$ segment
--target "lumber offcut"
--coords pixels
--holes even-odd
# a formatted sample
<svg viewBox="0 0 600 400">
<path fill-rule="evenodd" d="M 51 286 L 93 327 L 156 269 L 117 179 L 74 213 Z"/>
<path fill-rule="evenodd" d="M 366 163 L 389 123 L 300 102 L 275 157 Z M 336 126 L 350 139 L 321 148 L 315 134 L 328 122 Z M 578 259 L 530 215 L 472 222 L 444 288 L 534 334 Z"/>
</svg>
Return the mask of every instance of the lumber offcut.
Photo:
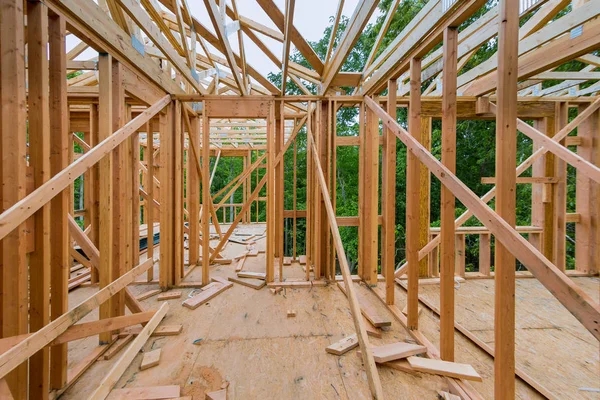
<svg viewBox="0 0 600 400">
<path fill-rule="evenodd" d="M 425 353 L 427 350 L 425 346 L 402 342 L 398 342 L 375 347 L 373 347 L 373 354 L 374 358 L 377 363 L 382 363 Z"/>
<path fill-rule="evenodd" d="M 183 306 L 188 307 L 186 308 L 194 309 L 204 304 L 222 292 L 230 288 L 233 284 L 226 285 L 219 282 L 215 282 L 215 285 L 208 289 L 203 291 L 199 294 L 183 302 Z"/>
<path fill-rule="evenodd" d="M 408 357 L 407 360 L 412 368 L 416 371 L 462 379 L 477 381 L 481 382 L 482 378 L 471 365 L 426 358 L 420 357 Z"/>
<path fill-rule="evenodd" d="M 338 355 L 342 355 L 352 349 L 358 347 L 359 343 L 358 344 L 358 339 L 356 334 L 351 335 L 337 342 L 332 344 L 326 348 L 326 352 L 331 354 Z"/>
</svg>

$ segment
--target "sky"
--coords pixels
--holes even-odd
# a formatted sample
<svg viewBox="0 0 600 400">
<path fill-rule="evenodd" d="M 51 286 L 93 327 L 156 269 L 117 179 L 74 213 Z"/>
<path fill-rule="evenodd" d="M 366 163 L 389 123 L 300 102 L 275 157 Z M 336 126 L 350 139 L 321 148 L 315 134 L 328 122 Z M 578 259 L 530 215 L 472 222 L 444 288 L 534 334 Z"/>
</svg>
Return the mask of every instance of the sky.
<svg viewBox="0 0 600 400">
<path fill-rule="evenodd" d="M 324 29 L 328 26 L 330 17 L 334 16 L 340 0 L 296 0 L 293 23 L 298 30 L 308 41 L 317 41 L 322 37 Z M 272 63 L 252 41 L 245 37 L 244 42 L 247 62 L 265 76 L 270 72 L 279 72 L 278 68 Z M 240 15 L 254 20 L 273 29 L 277 29 L 276 27 L 255 0 L 237 0 L 238 11 Z M 214 29 L 202 0 L 187 0 L 193 16 L 214 33 Z M 257 35 L 276 56 L 281 57 L 282 53 L 282 44 L 257 32 Z M 350 17 L 360 0 L 344 0 L 343 15 Z M 80 55 L 76 60 L 86 60 L 97 56 L 96 52 L 89 50 Z M 230 34 L 229 40 L 233 49 L 238 53 L 237 34 Z M 70 36 L 67 42 L 67 49 L 72 48 L 79 41 Z M 285 0 L 273 0 L 284 14 Z M 380 14 L 379 8 L 372 15 L 370 22 L 374 22 Z M 198 54 L 203 54 L 202 49 L 198 46 Z M 215 49 L 211 47 L 211 51 L 218 53 Z M 231 0 L 227 3 L 231 6 Z"/>
</svg>

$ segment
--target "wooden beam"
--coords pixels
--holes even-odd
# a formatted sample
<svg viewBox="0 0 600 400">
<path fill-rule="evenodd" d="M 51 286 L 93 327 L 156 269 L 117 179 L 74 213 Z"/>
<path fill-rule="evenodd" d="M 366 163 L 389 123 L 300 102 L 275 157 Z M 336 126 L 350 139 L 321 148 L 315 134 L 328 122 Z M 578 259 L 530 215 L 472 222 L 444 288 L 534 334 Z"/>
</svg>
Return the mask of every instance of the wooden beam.
<svg viewBox="0 0 600 400">
<path fill-rule="evenodd" d="M 267 170 L 265 176 L 267 182 L 266 223 L 266 283 L 274 282 L 274 268 L 275 246 L 275 189 L 275 171 L 273 167 L 275 158 L 275 131 L 276 127 L 275 114 L 275 102 L 271 102 L 269 108 L 269 112 L 267 120 Z"/>
<path fill-rule="evenodd" d="M 290 32 L 291 39 L 295 46 L 306 59 L 318 74 L 322 74 L 324 67 L 323 63 L 307 41 L 303 37 L 296 28 L 292 25 Z M 276 5 L 273 0 L 258 0 L 256 1 L 282 33 L 284 30 L 284 16 L 283 14 Z"/>
<path fill-rule="evenodd" d="M 516 117 L 519 34 L 519 0 L 503 0 L 499 6 L 498 63 L 498 80 L 497 95 L 498 111 L 496 115 L 496 187 L 497 191 L 495 208 L 497 215 L 514 229 L 516 222 L 516 174 L 512 172 L 516 167 L 517 130 Z M 515 276 L 516 260 L 504 241 L 499 238 L 495 251 L 495 297 L 494 328 L 495 336 L 494 381 L 494 397 L 499 398 L 515 398 Z"/>
<path fill-rule="evenodd" d="M 406 258 L 408 265 L 408 282 L 409 288 L 407 300 L 407 319 L 409 329 L 418 329 L 418 292 L 419 266 L 418 253 L 419 247 L 420 191 L 420 163 L 413 153 L 407 151 L 406 182 Z M 420 141 L 421 131 L 421 59 L 412 59 L 410 66 L 410 94 L 409 117 L 409 132 L 415 139 Z M 448 122 L 444 118 L 442 124 Z"/>
<path fill-rule="evenodd" d="M 151 260 L 147 260 L 94 294 L 87 299 L 64 314 L 60 316 L 38 331 L 32 334 L 15 346 L 0 355 L 0 378 L 5 376 L 22 362 L 26 360 L 38 351 L 47 345 L 63 333 L 71 326 L 91 312 L 101 304 L 109 299 L 111 295 L 126 287 L 129 284 L 134 281 L 136 277 L 144 272 L 152 266 Z"/>
<path fill-rule="evenodd" d="M 54 180 L 63 173 L 68 164 L 69 145 L 68 134 L 69 124 L 68 117 L 66 83 L 66 23 L 64 18 L 54 15 L 49 19 L 50 115 L 50 143 L 51 149 L 50 165 L 52 178 L 31 194 L 42 191 Z M 70 190 L 69 185 L 65 184 L 63 188 L 54 190 L 51 202 L 51 236 L 52 240 L 51 297 L 51 319 L 55 320 L 68 311 L 69 248 L 69 241 L 67 219 Z M 50 386 L 54 389 L 58 389 L 66 384 L 67 374 L 67 345 L 60 345 L 51 348 Z M 47 194 L 42 201 L 45 203 L 49 200 Z"/>
<path fill-rule="evenodd" d="M 330 87 L 333 80 L 340 70 L 343 64 L 357 42 L 372 14 L 379 4 L 379 0 L 365 0 L 358 3 L 355 10 L 347 25 L 343 35 L 331 59 L 325 66 L 322 78 L 322 83 L 319 92 L 321 95 L 325 94 Z"/>
<path fill-rule="evenodd" d="M 90 397 L 91 400 L 103 400 L 108 396 L 110 392 L 141 349 L 159 324 L 165 316 L 169 308 L 168 302 L 164 302 L 148 323 L 137 336 L 127 349 L 115 363 Z"/>
<path fill-rule="evenodd" d="M 363 255 L 363 279 L 371 284 L 377 284 L 378 266 L 378 201 L 379 173 L 379 122 L 377 116 L 369 109 L 367 109 L 364 136 L 363 156 L 360 161 L 364 162 L 363 173 L 363 177 L 364 181 L 362 189 L 364 193 L 363 211 L 361 224 L 363 231 L 361 251 Z"/>
<path fill-rule="evenodd" d="M 328 192 L 325 178 L 320 163 L 316 146 L 309 130 L 308 132 L 310 138 L 307 142 L 311 144 L 313 160 L 315 164 L 316 176 L 322 196 L 323 195 L 325 206 L 327 212 L 329 224 L 341 269 L 344 283 L 355 328 L 362 354 L 363 362 L 366 368 L 367 377 L 372 396 L 376 399 L 383 399 L 383 391 L 382 387 L 373 356 L 373 351 L 369 344 L 364 321 L 361 315 L 361 311 L 357 296 L 355 292 L 345 252 L 337 224 L 335 213 Z M 311 269 L 307 263 L 307 270 Z"/>
<path fill-rule="evenodd" d="M 440 286 L 441 309 L 440 324 L 440 349 L 442 361 L 454 361 L 454 284 L 455 256 L 455 228 L 454 224 L 455 212 L 455 198 L 453 193 L 448 187 L 442 186 L 441 193 L 441 215 L 440 219 L 441 227 Z M 456 170 L 456 100 L 457 52 L 458 28 L 445 28 L 443 45 L 444 53 L 442 122 L 442 162 L 446 168 L 454 174 Z"/>
<path fill-rule="evenodd" d="M 286 87 L 289 63 L 290 43 L 291 35 L 291 31 L 293 24 L 294 9 L 295 5 L 295 0 L 286 0 L 285 14 L 285 18 L 283 34 L 284 34 L 282 57 L 282 74 L 281 91 L 281 95 L 284 96 Z"/>
<path fill-rule="evenodd" d="M 491 233 L 509 249 L 533 274 L 596 338 L 600 338 L 600 307 L 581 289 L 570 279 L 562 273 L 547 259 L 524 238 L 460 181 L 449 169 L 442 164 L 421 145 L 416 141 L 393 119 L 375 102 L 366 95 L 365 100 L 368 107 L 376 112 L 386 125 L 392 129 L 396 135 L 443 184 L 451 190 L 454 194 L 484 225 L 490 229 Z"/>
<path fill-rule="evenodd" d="M 48 39 L 48 8 L 41 2 L 27 2 L 28 27 L 27 31 L 28 51 L 27 55 L 29 80 L 28 108 L 29 164 L 34 170 L 33 177 L 35 188 L 39 187 L 50 178 L 50 153 L 49 86 Z M 51 260 L 50 229 L 50 205 L 46 204 L 34 216 L 34 233 L 35 249 L 30 255 L 29 263 L 30 273 L 30 331 L 35 332 L 50 322 L 50 282 Z M 30 358 L 29 394 L 31 398 L 47 399 L 49 390 L 49 348 L 46 347 Z"/>
<path fill-rule="evenodd" d="M 210 246 L 210 209 L 209 205 L 212 201 L 210 191 L 210 147 L 209 143 L 210 129 L 210 121 L 205 111 L 202 118 L 202 178 L 202 230 L 201 228 L 203 241 L 202 246 L 202 282 L 204 286 L 210 283 L 210 254 L 209 250 Z M 206 110 L 206 102 L 204 102 L 203 111 Z"/>
<path fill-rule="evenodd" d="M 204 0 L 204 2 L 215 31 L 223 49 L 224 49 L 224 53 L 237 85 L 240 90 L 240 94 L 244 97 L 247 93 L 245 83 L 241 76 L 230 44 L 226 34 L 224 25 L 225 21 L 224 16 L 220 17 L 219 9 L 214 0 Z"/>
</svg>

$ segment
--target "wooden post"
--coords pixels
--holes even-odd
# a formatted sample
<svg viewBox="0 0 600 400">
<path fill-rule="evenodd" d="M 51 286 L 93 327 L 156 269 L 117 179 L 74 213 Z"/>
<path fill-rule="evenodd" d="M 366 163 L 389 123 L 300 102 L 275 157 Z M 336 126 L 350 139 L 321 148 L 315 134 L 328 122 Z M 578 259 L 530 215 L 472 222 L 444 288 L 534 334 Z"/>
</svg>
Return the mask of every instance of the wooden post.
<svg viewBox="0 0 600 400">
<path fill-rule="evenodd" d="M 184 247 L 183 238 L 183 209 L 184 205 L 183 200 L 183 144 L 182 115 L 181 102 L 175 101 L 174 117 L 172 121 L 173 125 L 173 166 L 173 192 L 173 212 L 174 216 L 173 225 L 173 250 L 174 254 L 173 263 L 173 284 L 178 286 L 183 277 L 184 269 L 183 260 Z"/>
<path fill-rule="evenodd" d="M 109 285 L 112 281 L 113 272 L 111 266 L 112 262 L 113 244 L 112 228 L 113 222 L 112 199 L 113 179 L 100 179 L 98 196 L 99 204 L 99 252 L 100 256 L 99 273 L 99 288 L 101 289 Z M 109 54 L 99 53 L 98 69 L 99 74 L 98 135 L 99 140 L 104 140 L 112 134 L 112 102 L 113 98 L 112 91 L 112 58 Z M 99 161 L 99 176 L 113 176 L 113 157 L 109 155 Z M 111 318 L 113 309 L 112 298 L 99 306 L 99 319 Z M 112 332 L 106 332 L 99 335 L 100 344 L 112 343 Z"/>
<path fill-rule="evenodd" d="M 125 141 L 113 151 L 113 197 L 112 201 L 113 220 L 112 229 L 113 241 L 112 280 L 117 279 L 122 273 L 130 262 L 127 258 L 127 235 L 128 231 L 125 223 L 127 205 L 126 200 L 126 189 L 127 173 L 126 164 L 127 146 Z M 124 99 L 125 95 L 122 83 L 123 79 L 123 68 L 121 64 L 113 58 L 112 61 L 112 94 L 113 98 L 112 103 L 112 128 L 111 133 L 122 127 L 125 123 L 125 108 Z M 112 304 L 113 308 L 111 315 L 113 317 L 124 315 L 124 292 L 122 291 L 114 295 Z"/>
<path fill-rule="evenodd" d="M 489 276 L 490 274 L 491 249 L 490 244 L 491 234 L 479 234 L 479 273 L 485 276 Z"/>
<path fill-rule="evenodd" d="M 456 256 L 455 260 L 455 275 L 465 278 L 465 268 L 466 264 L 465 253 L 465 242 L 466 236 L 465 234 L 457 233 L 455 236 L 455 252 Z"/>
<path fill-rule="evenodd" d="M 121 275 L 127 272 L 132 268 L 133 258 L 133 194 L 131 189 L 133 182 L 133 167 L 132 163 L 133 151 L 133 136 L 130 136 L 123 144 L 123 164 L 124 168 L 123 181 L 123 198 L 125 202 L 123 209 L 124 214 L 124 218 L 121 222 L 124 226 L 124 241 L 126 261 L 121 269 Z M 124 105 L 124 124 L 132 120 L 131 105 L 126 104 L 123 99 Z"/>
<path fill-rule="evenodd" d="M 266 230 L 266 282 L 274 282 L 275 235 L 275 227 L 276 223 L 275 218 L 275 199 L 276 189 L 275 172 L 273 166 L 275 158 L 275 137 L 276 125 L 275 102 L 271 102 L 269 108 L 269 114 L 267 120 L 267 168 L 266 172 L 267 176 L 267 193 L 266 216 L 267 221 Z"/>
<path fill-rule="evenodd" d="M 140 195 L 139 191 L 140 185 L 140 150 L 139 133 L 137 132 L 131 136 L 131 145 L 132 149 L 131 162 L 131 179 L 132 183 L 130 189 L 131 189 L 132 205 L 132 227 L 131 231 L 132 237 L 132 261 L 130 267 L 130 269 L 138 265 L 140 252 L 139 248 L 140 228 Z"/>
<path fill-rule="evenodd" d="M 279 281 L 283 280 L 284 237 L 284 236 L 284 156 L 275 168 L 275 245 L 275 257 L 277 258 L 279 267 Z M 284 146 L 285 126 L 285 122 L 284 113 L 285 109 L 283 100 L 275 102 L 275 156 L 277 157 L 282 151 Z"/>
<path fill-rule="evenodd" d="M 544 183 L 533 183 L 531 197 L 532 201 L 531 208 L 531 225 L 544 228 L 545 224 L 545 207 L 543 199 Z M 546 171 L 545 162 L 546 164 L 545 158 L 553 155 L 547 154 L 542 156 L 532 164 L 532 177 L 544 177 Z M 537 234 L 533 235 L 529 234 L 529 242 L 535 247 L 546 255 L 544 251 L 543 240 L 543 234 Z M 545 117 L 540 119 L 534 120 L 534 128 L 542 132 L 547 134 L 546 129 L 546 121 Z M 542 146 L 534 141 L 533 144 L 533 151 L 536 151 Z"/>
<path fill-rule="evenodd" d="M 421 163 L 420 163 L 419 187 L 419 249 L 423 248 L 429 242 L 430 232 L 430 192 L 431 174 L 428 168 Z M 419 142 L 428 150 L 431 151 L 431 142 L 432 118 L 428 117 L 421 117 L 421 129 Z M 419 277 L 427 277 L 431 275 L 429 259 L 431 253 L 421 259 L 419 263 Z M 435 276 L 437 276 L 437 261 L 436 264 L 436 272 Z M 439 246 L 437 246 L 435 251 L 439 251 Z"/>
<path fill-rule="evenodd" d="M 33 171 L 34 186 L 37 188 L 47 181 L 50 175 L 50 133 L 48 88 L 49 78 L 47 45 L 48 41 L 48 10 L 46 5 L 41 2 L 27 2 L 28 28 L 28 66 L 29 88 L 28 102 L 29 164 Z M 34 237 L 35 249 L 30 255 L 29 261 L 30 275 L 30 332 L 36 332 L 50 322 L 50 273 L 51 269 L 50 256 L 51 247 L 50 240 L 50 205 L 46 203 L 34 216 Z M 49 348 L 45 347 L 30 358 L 29 398 L 47 399 L 49 391 Z"/>
<path fill-rule="evenodd" d="M 408 329 L 418 330 L 418 297 L 419 261 L 418 257 L 419 249 L 419 226 L 420 208 L 419 204 L 420 186 L 419 182 L 420 174 L 420 164 L 414 153 L 407 151 L 406 190 L 406 257 L 408 264 L 408 274 L 407 319 Z M 421 133 L 421 60 L 412 58 L 410 62 L 410 93 L 409 116 L 409 134 L 419 140 Z"/>
<path fill-rule="evenodd" d="M 395 189 L 396 183 L 396 136 L 384 125 L 383 132 L 382 161 L 382 186 L 381 203 L 382 213 L 381 238 L 381 273 L 385 276 L 386 298 L 386 304 L 390 305 L 394 305 L 395 275 L 394 277 L 395 265 L 395 199 L 396 193 Z M 397 118 L 397 81 L 393 79 L 388 80 L 388 88 L 387 111 L 393 118 Z"/>
<path fill-rule="evenodd" d="M 210 185 L 210 121 L 206 111 L 206 102 L 203 103 L 202 142 L 202 218 L 201 222 L 202 232 L 202 284 L 206 285 L 210 283 L 210 204 L 211 200 Z"/>
<path fill-rule="evenodd" d="M 305 193 L 306 193 L 305 206 L 306 212 L 305 217 L 306 225 L 305 238 L 306 272 L 306 280 L 310 281 L 310 270 L 313 261 L 311 256 L 313 229 L 311 216 L 313 211 L 312 202 L 313 198 L 312 193 L 312 174 L 312 148 L 311 143 L 313 139 L 313 135 L 312 113 L 309 111 L 312 110 L 312 102 L 309 100 L 307 108 L 309 110 L 306 124 L 307 134 L 306 166 L 306 171 L 307 175 Z"/>
<path fill-rule="evenodd" d="M 200 181 L 198 171 L 194 164 L 195 160 L 191 157 L 192 153 L 188 150 L 189 167 L 187 171 L 188 197 L 187 202 L 189 213 L 188 221 L 189 227 L 189 263 L 190 267 L 198 265 L 199 257 L 199 218 L 200 190 Z M 189 141 L 194 143 L 195 148 L 200 148 L 200 139 L 199 118 L 191 118 L 190 131 L 188 133 Z"/>
<path fill-rule="evenodd" d="M 321 197 L 318 189 L 316 175 L 316 163 L 313 159 L 312 170 L 311 190 L 312 218 L 311 224 L 313 233 L 311 236 L 312 245 L 311 246 L 311 259 L 313 262 L 313 273 L 315 279 L 319 279 L 322 275 L 322 267 L 320 255 L 323 244 L 321 241 L 321 205 L 320 201 Z M 314 155 L 320 158 L 321 150 L 321 143 L 320 139 L 322 134 L 321 129 L 321 101 L 316 101 L 315 118 L 313 119 L 312 130 L 313 138 L 316 150 L 318 153 Z"/>
<path fill-rule="evenodd" d="M 49 47 L 50 55 L 49 59 L 50 103 L 50 147 L 51 155 L 50 160 L 51 176 L 55 175 L 67 166 L 69 153 L 67 96 L 66 79 L 66 45 L 65 41 L 66 27 L 64 18 L 54 15 L 49 18 Z M 51 321 L 68 311 L 69 244 L 67 220 L 70 193 L 69 189 L 65 189 L 51 201 L 51 304 Z M 66 384 L 67 374 L 67 344 L 52 346 L 51 352 L 50 383 L 51 389 L 58 389 Z M 6 89 L 2 86 L 3 94 Z"/>
<path fill-rule="evenodd" d="M 363 155 L 361 159 L 364 163 L 363 173 L 364 177 L 363 192 L 364 190 L 364 203 L 363 218 L 360 222 L 363 227 L 363 234 L 361 246 L 362 250 L 364 263 L 363 270 L 364 275 L 363 278 L 368 284 L 374 285 L 377 283 L 378 271 L 378 188 L 379 184 L 378 177 L 379 145 L 379 120 L 372 110 L 367 107 L 366 114 L 366 119 Z"/>
<path fill-rule="evenodd" d="M 496 213 L 514 228 L 516 218 L 516 140 L 518 56 L 519 14 L 519 0 L 502 0 L 499 5 L 498 68 L 497 108 L 496 125 Z M 495 324 L 494 397 L 498 399 L 513 399 L 515 395 L 515 280 L 516 259 L 501 242 L 497 240 L 495 254 Z"/>
<path fill-rule="evenodd" d="M 99 194 L 100 186 L 99 163 L 91 168 L 91 172 L 89 175 L 91 181 L 89 187 L 89 192 L 85 192 L 86 199 L 90 200 L 88 203 L 90 208 L 89 212 L 91 228 L 90 237 L 94 245 L 99 249 L 99 206 Z M 99 115 L 98 104 L 92 104 L 90 108 L 90 146 L 96 146 L 99 142 Z M 99 283 L 99 273 L 97 268 L 91 268 L 91 283 Z"/>
<path fill-rule="evenodd" d="M 553 249 L 553 257 L 554 263 L 560 270 L 565 271 L 566 267 L 566 218 L 567 196 L 567 166 L 566 162 L 558 157 L 555 157 L 555 169 L 554 174 L 557 179 L 553 190 L 554 199 L 553 222 L 556 239 Z M 555 116 L 555 129 L 558 131 L 563 128 L 568 124 L 568 103 L 564 102 L 558 102 L 554 104 L 556 109 Z M 564 138 L 560 143 L 564 145 Z"/>
<path fill-rule="evenodd" d="M 454 361 L 454 280 L 455 258 L 455 228 L 454 224 L 455 214 L 455 198 L 452 192 L 442 185 L 441 192 L 441 246 L 440 289 L 440 352 L 442 360 L 449 361 Z M 448 27 L 444 32 L 443 53 L 444 67 L 443 71 L 442 102 L 442 163 L 454 174 L 456 169 L 456 116 L 457 110 L 456 105 L 457 77 L 457 40 L 458 32 L 456 28 Z"/>
<path fill-rule="evenodd" d="M 361 222 L 364 220 L 365 206 L 365 199 L 366 193 L 364 188 L 365 178 L 364 168 L 365 166 L 365 162 L 363 155 L 365 144 L 365 109 L 364 102 L 359 103 L 359 129 L 358 168 L 359 172 L 358 183 L 358 216 L 359 226 L 357 227 L 358 233 L 358 268 L 357 273 L 360 278 L 365 279 L 365 272 L 364 267 L 365 261 L 363 247 L 363 243 L 365 239 L 364 234 L 364 224 Z"/>
<path fill-rule="evenodd" d="M 174 175 L 175 167 L 174 163 L 175 139 L 175 135 L 173 131 L 175 114 L 175 102 L 171 102 L 167 109 L 167 116 L 159 114 L 160 122 L 160 194 L 161 192 L 160 201 L 161 206 L 160 219 L 160 263 L 159 284 L 162 289 L 168 289 L 174 285 L 175 254 L 174 240 L 174 219 L 175 204 L 174 193 Z"/>
<path fill-rule="evenodd" d="M 147 229 L 147 259 L 154 259 L 154 207 L 154 153 L 153 142 L 154 132 L 152 128 L 152 123 L 148 122 L 146 125 L 147 141 L 146 151 L 144 153 L 144 157 L 147 167 L 146 179 L 144 184 L 147 194 L 146 206 L 144 211 Z M 147 275 L 147 279 L 150 283 L 154 278 L 154 268 L 152 267 L 148 269 Z"/>
<path fill-rule="evenodd" d="M 319 191 L 315 184 L 315 189 L 318 201 L 317 203 L 319 219 L 317 228 L 318 232 L 319 252 L 317 256 L 317 265 L 319 265 L 319 275 L 314 275 L 317 280 L 324 276 L 330 279 L 330 260 L 329 256 L 330 250 L 330 234 L 325 205 L 324 194 Z M 330 163 L 328 157 L 330 131 L 329 128 L 330 121 L 329 120 L 330 112 L 329 114 L 330 102 L 323 99 L 320 103 L 320 107 L 318 131 L 319 131 L 318 140 L 319 158 L 328 189 L 331 189 L 330 176 Z"/>
<path fill-rule="evenodd" d="M 580 220 L 576 225 L 575 249 L 576 271 L 592 274 L 597 274 L 600 257 L 600 185 L 580 173 L 576 173 L 576 180 L 577 193 L 576 200 L 576 211 L 580 216 Z M 581 139 L 581 143 L 577 149 L 577 154 L 600 167 L 600 141 L 598 137 L 600 130 L 600 111 L 596 111 L 578 127 L 578 135 Z M 588 105 L 579 105 L 580 114 L 586 109 Z"/>
</svg>

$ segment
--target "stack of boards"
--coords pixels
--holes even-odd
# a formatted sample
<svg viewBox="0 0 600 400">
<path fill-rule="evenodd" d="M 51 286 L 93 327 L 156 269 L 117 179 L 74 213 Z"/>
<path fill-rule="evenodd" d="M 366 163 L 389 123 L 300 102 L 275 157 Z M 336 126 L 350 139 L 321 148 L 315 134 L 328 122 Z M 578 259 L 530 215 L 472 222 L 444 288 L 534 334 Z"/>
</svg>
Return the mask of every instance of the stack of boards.
<svg viewBox="0 0 600 400">
<path fill-rule="evenodd" d="M 482 381 L 481 377 L 471 365 L 444 361 L 435 359 L 420 357 L 418 356 L 428 352 L 425 346 L 404 342 L 398 342 L 377 346 L 371 346 L 374 359 L 376 363 L 405 372 L 421 372 L 445 376 L 459 379 L 463 379 L 477 381 Z M 340 356 L 359 346 L 357 335 L 353 334 L 327 347 L 326 352 Z"/>
</svg>

